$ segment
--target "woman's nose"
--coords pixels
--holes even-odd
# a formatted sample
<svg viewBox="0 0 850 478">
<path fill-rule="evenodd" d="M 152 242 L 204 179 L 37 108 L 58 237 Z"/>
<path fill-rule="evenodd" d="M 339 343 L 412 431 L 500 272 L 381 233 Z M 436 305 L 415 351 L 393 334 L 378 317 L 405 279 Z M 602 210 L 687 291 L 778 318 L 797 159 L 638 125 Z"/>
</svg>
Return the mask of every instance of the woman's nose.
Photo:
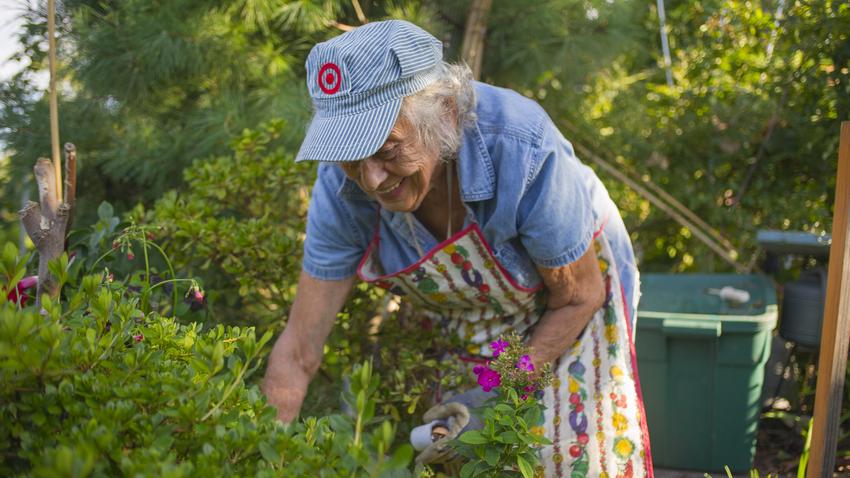
<svg viewBox="0 0 850 478">
<path fill-rule="evenodd" d="M 386 180 L 389 175 L 385 169 L 382 161 L 371 157 L 364 160 L 362 164 L 362 176 L 364 184 L 370 191 L 374 191 L 378 189 L 382 183 Z"/>
</svg>

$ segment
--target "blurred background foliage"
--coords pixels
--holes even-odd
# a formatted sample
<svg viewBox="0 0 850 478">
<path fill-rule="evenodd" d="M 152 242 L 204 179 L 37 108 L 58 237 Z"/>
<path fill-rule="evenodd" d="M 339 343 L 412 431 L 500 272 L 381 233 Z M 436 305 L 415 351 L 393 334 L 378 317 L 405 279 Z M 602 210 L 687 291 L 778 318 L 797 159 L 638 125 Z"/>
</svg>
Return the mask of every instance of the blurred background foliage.
<svg viewBox="0 0 850 478">
<path fill-rule="evenodd" d="M 489 17 L 482 80 L 517 90 L 541 102 L 568 138 L 637 178 L 657 184 L 730 239 L 745 264 L 756 254 L 755 231 L 760 228 L 829 231 L 839 121 L 849 118 L 850 7 L 846 2 L 825 0 L 666 0 L 666 25 L 672 53 L 672 85 L 667 83 L 660 45 L 658 12 L 653 2 L 596 0 L 497 1 Z M 180 191 L 194 174 L 183 172 L 229 151 L 230 141 L 267 120 L 284 119 L 287 124 L 269 147 L 295 152 L 312 111 L 303 84 L 303 64 L 310 46 L 360 23 L 352 2 L 329 0 L 223 0 L 119 1 L 65 0 L 58 7 L 62 88 L 59 111 L 62 141 L 75 141 L 80 152 L 78 225 L 94 222 L 97 204 L 106 199 L 122 212 L 142 203 L 147 208 L 169 191 Z M 28 179 L 34 160 L 50 150 L 46 97 L 33 85 L 34 73 L 45 70 L 45 8 L 20 3 L 25 22 L 19 36 L 29 67 L 0 85 L 0 138 L 6 151 L 1 170 L 3 237 L 16 238 L 15 214 L 24 193 L 35 188 Z M 682 227 L 623 184 L 602 174 L 630 229 L 643 270 L 711 271 L 729 268 Z M 469 2 L 460 0 L 360 1 L 367 20 L 406 18 L 423 26 L 443 41 L 450 61 L 458 58 Z M 219 179 L 225 184 L 232 173 L 221 169 Z"/>
</svg>

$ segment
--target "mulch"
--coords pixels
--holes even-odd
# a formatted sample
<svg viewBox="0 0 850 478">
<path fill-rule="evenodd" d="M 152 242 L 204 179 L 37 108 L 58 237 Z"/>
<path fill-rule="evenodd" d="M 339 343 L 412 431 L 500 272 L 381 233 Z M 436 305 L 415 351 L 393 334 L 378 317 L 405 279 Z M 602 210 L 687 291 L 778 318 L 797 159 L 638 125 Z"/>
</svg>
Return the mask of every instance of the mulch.
<svg viewBox="0 0 850 478">
<path fill-rule="evenodd" d="M 767 477 L 769 472 L 772 477 L 796 477 L 800 457 L 803 451 L 804 441 L 799 424 L 789 424 L 775 418 L 762 418 L 759 425 L 756 454 L 753 467 L 758 470 L 762 478 Z M 838 454 L 836 458 L 835 477 L 850 477 L 850 440 L 846 440 L 837 446 Z"/>
</svg>

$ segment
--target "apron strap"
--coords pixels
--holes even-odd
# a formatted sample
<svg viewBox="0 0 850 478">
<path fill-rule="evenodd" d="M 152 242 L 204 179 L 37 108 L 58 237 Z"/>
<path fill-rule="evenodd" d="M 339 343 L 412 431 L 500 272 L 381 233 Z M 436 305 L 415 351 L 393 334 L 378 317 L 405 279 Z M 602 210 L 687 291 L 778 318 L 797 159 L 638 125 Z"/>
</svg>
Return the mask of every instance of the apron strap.
<svg viewBox="0 0 850 478">
<path fill-rule="evenodd" d="M 453 164 L 451 160 L 446 161 L 447 172 L 448 194 L 448 222 L 446 236 L 447 239 L 452 237 L 452 207 L 453 191 L 452 187 L 453 171 Z"/>
</svg>

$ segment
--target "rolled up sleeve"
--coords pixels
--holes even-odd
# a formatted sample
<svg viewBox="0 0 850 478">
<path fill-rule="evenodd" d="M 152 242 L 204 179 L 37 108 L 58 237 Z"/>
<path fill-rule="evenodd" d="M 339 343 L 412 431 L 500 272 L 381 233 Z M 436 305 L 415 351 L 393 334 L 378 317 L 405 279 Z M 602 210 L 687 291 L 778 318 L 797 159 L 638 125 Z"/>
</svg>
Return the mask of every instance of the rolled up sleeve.
<svg viewBox="0 0 850 478">
<path fill-rule="evenodd" d="M 322 280 L 339 280 L 347 278 L 355 274 L 359 262 L 365 251 L 368 241 L 355 225 L 353 217 L 346 200 L 337 195 L 341 184 L 341 174 L 332 170 L 333 165 L 324 164 L 319 167 L 318 176 L 313 189 L 308 213 L 302 270 L 314 278 Z"/>
<path fill-rule="evenodd" d="M 593 238 L 595 217 L 589 189 L 582 170 L 584 166 L 576 159 L 572 147 L 551 124 L 545 134 L 518 209 L 518 228 L 520 239 L 533 261 L 539 266 L 550 268 L 560 267 L 574 262 L 585 253 Z"/>
</svg>

